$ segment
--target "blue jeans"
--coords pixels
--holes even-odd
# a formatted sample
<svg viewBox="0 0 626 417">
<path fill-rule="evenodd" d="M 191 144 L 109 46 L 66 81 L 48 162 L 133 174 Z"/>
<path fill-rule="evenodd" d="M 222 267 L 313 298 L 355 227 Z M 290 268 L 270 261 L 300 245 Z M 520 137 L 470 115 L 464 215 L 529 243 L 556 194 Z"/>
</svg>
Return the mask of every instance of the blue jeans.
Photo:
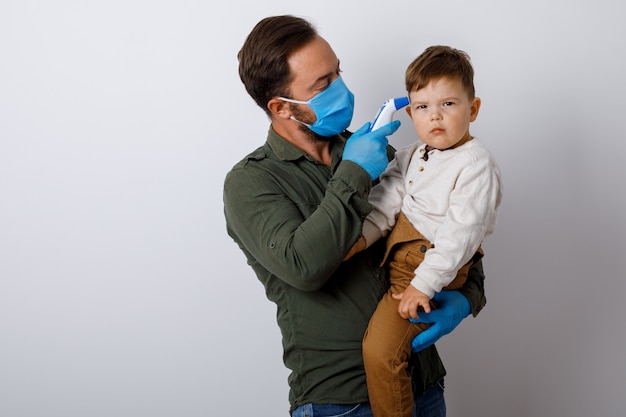
<svg viewBox="0 0 626 417">
<path fill-rule="evenodd" d="M 292 417 L 373 417 L 371 406 L 367 403 L 359 404 L 337 405 L 333 404 L 306 404 L 298 407 L 292 412 Z M 422 395 L 416 397 L 413 417 L 446 417 L 446 409 L 444 397 L 444 385 L 442 379 L 434 386 L 425 391 Z"/>
<path fill-rule="evenodd" d="M 442 378 L 432 387 L 428 389 L 421 395 L 415 396 L 415 405 L 413 413 L 413 417 L 446 417 L 446 406 L 444 396 L 444 379 Z"/>
</svg>

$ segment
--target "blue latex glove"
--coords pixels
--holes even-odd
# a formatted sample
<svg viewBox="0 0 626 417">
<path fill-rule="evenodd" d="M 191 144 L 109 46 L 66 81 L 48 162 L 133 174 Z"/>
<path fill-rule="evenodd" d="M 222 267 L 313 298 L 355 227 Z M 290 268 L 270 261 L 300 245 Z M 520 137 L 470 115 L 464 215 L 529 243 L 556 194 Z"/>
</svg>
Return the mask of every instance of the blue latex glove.
<svg viewBox="0 0 626 417">
<path fill-rule="evenodd" d="M 367 132 L 371 123 L 368 122 L 355 132 L 348 140 L 345 146 L 343 154 L 343 160 L 349 160 L 357 164 L 366 170 L 372 180 L 374 180 L 379 177 L 387 166 L 388 162 L 387 152 L 386 148 L 388 143 L 387 136 L 391 135 L 399 128 L 400 124 L 399 119 L 387 124 L 372 132 Z"/>
<path fill-rule="evenodd" d="M 414 323 L 422 323 L 433 324 L 429 328 L 423 331 L 414 338 L 411 344 L 413 352 L 417 352 L 435 343 L 443 336 L 449 333 L 456 328 L 461 321 L 470 314 L 470 304 L 466 297 L 458 291 L 454 290 L 446 290 L 438 292 L 434 295 L 433 300 L 439 304 L 439 307 L 429 313 L 420 312 L 417 319 L 408 319 Z"/>
</svg>

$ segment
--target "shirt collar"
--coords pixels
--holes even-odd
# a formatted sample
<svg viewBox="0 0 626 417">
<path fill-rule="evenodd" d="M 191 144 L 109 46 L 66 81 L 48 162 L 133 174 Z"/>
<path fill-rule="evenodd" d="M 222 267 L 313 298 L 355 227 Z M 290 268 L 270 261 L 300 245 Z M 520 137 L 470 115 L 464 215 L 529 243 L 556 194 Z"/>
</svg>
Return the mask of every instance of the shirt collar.
<svg viewBox="0 0 626 417">
<path fill-rule="evenodd" d="M 267 141 L 269 145 L 278 158 L 287 161 L 293 161 L 303 157 L 312 160 L 312 158 L 299 148 L 295 146 L 276 133 L 272 127 L 270 126 L 268 133 Z M 341 154 L 343 148 L 336 145 L 341 142 L 337 137 L 330 140 L 333 141 L 333 148 L 332 152 L 333 156 L 333 165 L 335 165 L 335 161 L 340 159 L 336 157 Z M 335 153 L 339 151 L 339 155 Z"/>
<path fill-rule="evenodd" d="M 268 134 L 267 142 L 278 158 L 288 161 L 296 160 L 302 157 L 306 157 L 306 154 L 300 149 L 293 145 L 289 142 L 276 133 L 272 127 L 270 126 Z"/>
</svg>

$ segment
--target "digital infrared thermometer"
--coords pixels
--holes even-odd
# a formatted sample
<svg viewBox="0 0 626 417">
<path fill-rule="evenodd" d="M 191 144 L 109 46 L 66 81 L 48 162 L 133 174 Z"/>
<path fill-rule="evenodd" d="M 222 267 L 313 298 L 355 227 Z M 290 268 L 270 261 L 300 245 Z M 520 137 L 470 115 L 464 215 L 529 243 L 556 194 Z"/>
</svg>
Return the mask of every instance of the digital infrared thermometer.
<svg viewBox="0 0 626 417">
<path fill-rule="evenodd" d="M 371 123 L 369 130 L 370 131 L 376 130 L 382 126 L 387 124 L 392 121 L 393 115 L 396 111 L 408 105 L 409 101 L 408 97 L 400 97 L 398 98 L 392 98 L 385 101 L 379 110 L 374 119 Z"/>
</svg>

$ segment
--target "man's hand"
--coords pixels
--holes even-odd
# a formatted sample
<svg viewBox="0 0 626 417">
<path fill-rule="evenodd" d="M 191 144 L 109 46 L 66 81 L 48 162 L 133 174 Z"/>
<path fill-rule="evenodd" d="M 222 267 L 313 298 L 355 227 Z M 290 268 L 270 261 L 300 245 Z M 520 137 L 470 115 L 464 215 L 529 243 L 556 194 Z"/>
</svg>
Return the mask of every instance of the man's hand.
<svg viewBox="0 0 626 417">
<path fill-rule="evenodd" d="M 400 127 L 400 121 L 396 120 L 372 132 L 368 132 L 370 122 L 366 123 L 351 136 L 346 143 L 343 154 L 343 160 L 350 160 L 363 168 L 370 176 L 372 180 L 377 179 L 388 165 L 387 147 L 388 141 L 386 136 L 393 134 Z"/>
<path fill-rule="evenodd" d="M 407 319 L 413 318 L 418 320 L 418 316 L 417 312 L 420 305 L 426 313 L 430 313 L 430 298 L 425 294 L 413 286 L 412 285 L 408 285 L 405 291 L 399 294 L 392 294 L 393 299 L 400 300 L 398 312 L 402 318 Z"/>
<path fill-rule="evenodd" d="M 454 290 L 445 290 L 435 294 L 433 298 L 440 306 L 429 313 L 420 313 L 418 319 L 410 319 L 411 322 L 433 324 L 429 328 L 417 335 L 412 342 L 412 348 L 413 352 L 417 352 L 435 343 L 443 336 L 454 330 L 462 320 L 470 314 L 470 304 L 466 297 L 458 291 Z"/>
</svg>

